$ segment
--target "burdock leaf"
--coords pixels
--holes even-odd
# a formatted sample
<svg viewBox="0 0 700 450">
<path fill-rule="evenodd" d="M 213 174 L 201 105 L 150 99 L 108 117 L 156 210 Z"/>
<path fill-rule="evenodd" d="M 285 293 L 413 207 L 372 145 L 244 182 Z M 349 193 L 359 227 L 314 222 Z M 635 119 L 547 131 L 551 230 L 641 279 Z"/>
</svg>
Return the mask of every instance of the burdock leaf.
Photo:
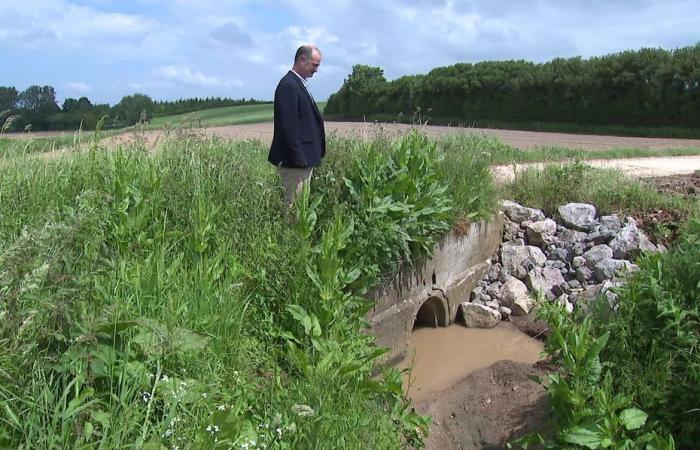
<svg viewBox="0 0 700 450">
<path fill-rule="evenodd" d="M 644 425 L 647 419 L 648 415 L 643 411 L 639 409 L 635 408 L 629 408 L 624 410 L 620 414 L 620 419 L 624 425 L 627 430 L 635 430 L 639 428 Z"/>
</svg>

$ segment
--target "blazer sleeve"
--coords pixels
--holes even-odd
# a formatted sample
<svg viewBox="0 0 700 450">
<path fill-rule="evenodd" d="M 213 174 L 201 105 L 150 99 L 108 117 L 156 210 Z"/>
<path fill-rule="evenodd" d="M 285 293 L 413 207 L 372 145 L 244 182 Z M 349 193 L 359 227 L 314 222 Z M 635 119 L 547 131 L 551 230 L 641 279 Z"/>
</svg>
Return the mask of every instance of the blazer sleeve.
<svg viewBox="0 0 700 450">
<path fill-rule="evenodd" d="M 291 83 L 281 83 L 277 92 L 279 112 L 281 119 L 280 123 L 281 125 L 280 130 L 283 136 L 283 140 L 286 144 L 293 163 L 295 167 L 307 167 L 308 163 L 302 150 L 300 133 L 299 106 L 299 94 L 298 89 Z"/>
</svg>

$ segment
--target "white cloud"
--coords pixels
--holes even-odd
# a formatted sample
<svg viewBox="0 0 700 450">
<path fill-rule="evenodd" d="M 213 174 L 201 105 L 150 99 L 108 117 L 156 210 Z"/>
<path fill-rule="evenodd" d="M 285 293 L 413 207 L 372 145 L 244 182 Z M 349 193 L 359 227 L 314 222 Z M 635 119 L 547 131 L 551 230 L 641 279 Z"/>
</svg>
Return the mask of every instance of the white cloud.
<svg viewBox="0 0 700 450">
<path fill-rule="evenodd" d="M 331 33 L 324 27 L 310 27 L 292 26 L 283 30 L 282 34 L 287 36 L 294 40 L 295 48 L 303 44 L 313 43 L 321 48 L 324 44 L 335 43 L 339 41 L 338 37 Z"/>
<path fill-rule="evenodd" d="M 13 18 L 2 22 L 4 32 L 27 32 L 31 30 L 45 30 L 55 36 L 59 43 L 73 45 L 87 44 L 90 40 L 101 39 L 107 35 L 118 36 L 133 36 L 147 33 L 158 27 L 158 20 L 140 15 L 99 11 L 90 7 L 74 4 L 66 0 L 45 1 L 41 0 L 25 0 L 19 5 L 12 4 L 5 7 L 1 15 Z"/>
<path fill-rule="evenodd" d="M 86 94 L 93 91 L 93 87 L 83 82 L 66 82 L 65 85 L 66 89 L 82 94 Z"/>
<path fill-rule="evenodd" d="M 159 75 L 169 80 L 204 87 L 213 87 L 231 89 L 237 87 L 241 87 L 245 84 L 241 80 L 233 79 L 228 79 L 207 75 L 188 66 L 184 65 L 167 65 L 158 68 L 156 72 Z"/>
</svg>

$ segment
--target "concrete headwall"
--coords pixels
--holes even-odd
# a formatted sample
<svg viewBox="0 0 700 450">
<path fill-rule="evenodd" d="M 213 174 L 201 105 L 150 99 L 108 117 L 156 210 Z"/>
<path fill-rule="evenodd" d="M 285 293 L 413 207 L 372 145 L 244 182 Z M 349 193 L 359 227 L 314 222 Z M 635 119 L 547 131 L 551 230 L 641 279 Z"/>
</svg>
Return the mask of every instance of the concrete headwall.
<svg viewBox="0 0 700 450">
<path fill-rule="evenodd" d="M 376 305 L 368 314 L 372 334 L 376 336 L 377 345 L 391 349 L 383 361 L 386 365 L 396 363 L 405 357 L 409 340 L 417 314 L 423 305 L 429 301 L 421 314 L 434 314 L 437 325 L 446 326 L 455 321 L 460 303 L 468 299 L 469 295 L 490 265 L 490 258 L 496 251 L 500 243 L 504 220 L 501 212 L 489 220 L 471 224 L 466 233 L 450 232 L 436 246 L 431 257 L 411 267 L 404 267 L 391 279 L 387 280 L 370 293 L 369 297 L 376 301 Z"/>
</svg>

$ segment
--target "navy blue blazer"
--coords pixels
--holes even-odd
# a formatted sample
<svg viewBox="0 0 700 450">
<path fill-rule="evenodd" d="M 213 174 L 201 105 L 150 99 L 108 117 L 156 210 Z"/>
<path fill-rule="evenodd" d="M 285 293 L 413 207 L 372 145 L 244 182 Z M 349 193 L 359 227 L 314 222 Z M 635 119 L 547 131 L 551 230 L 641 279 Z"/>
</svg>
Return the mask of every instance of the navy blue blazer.
<svg viewBox="0 0 700 450">
<path fill-rule="evenodd" d="M 274 134 L 269 154 L 268 161 L 277 166 L 293 168 L 315 167 L 319 165 L 325 153 L 325 132 L 323 119 L 313 99 L 297 75 L 290 70 L 279 82 L 275 91 L 274 104 Z"/>
</svg>

